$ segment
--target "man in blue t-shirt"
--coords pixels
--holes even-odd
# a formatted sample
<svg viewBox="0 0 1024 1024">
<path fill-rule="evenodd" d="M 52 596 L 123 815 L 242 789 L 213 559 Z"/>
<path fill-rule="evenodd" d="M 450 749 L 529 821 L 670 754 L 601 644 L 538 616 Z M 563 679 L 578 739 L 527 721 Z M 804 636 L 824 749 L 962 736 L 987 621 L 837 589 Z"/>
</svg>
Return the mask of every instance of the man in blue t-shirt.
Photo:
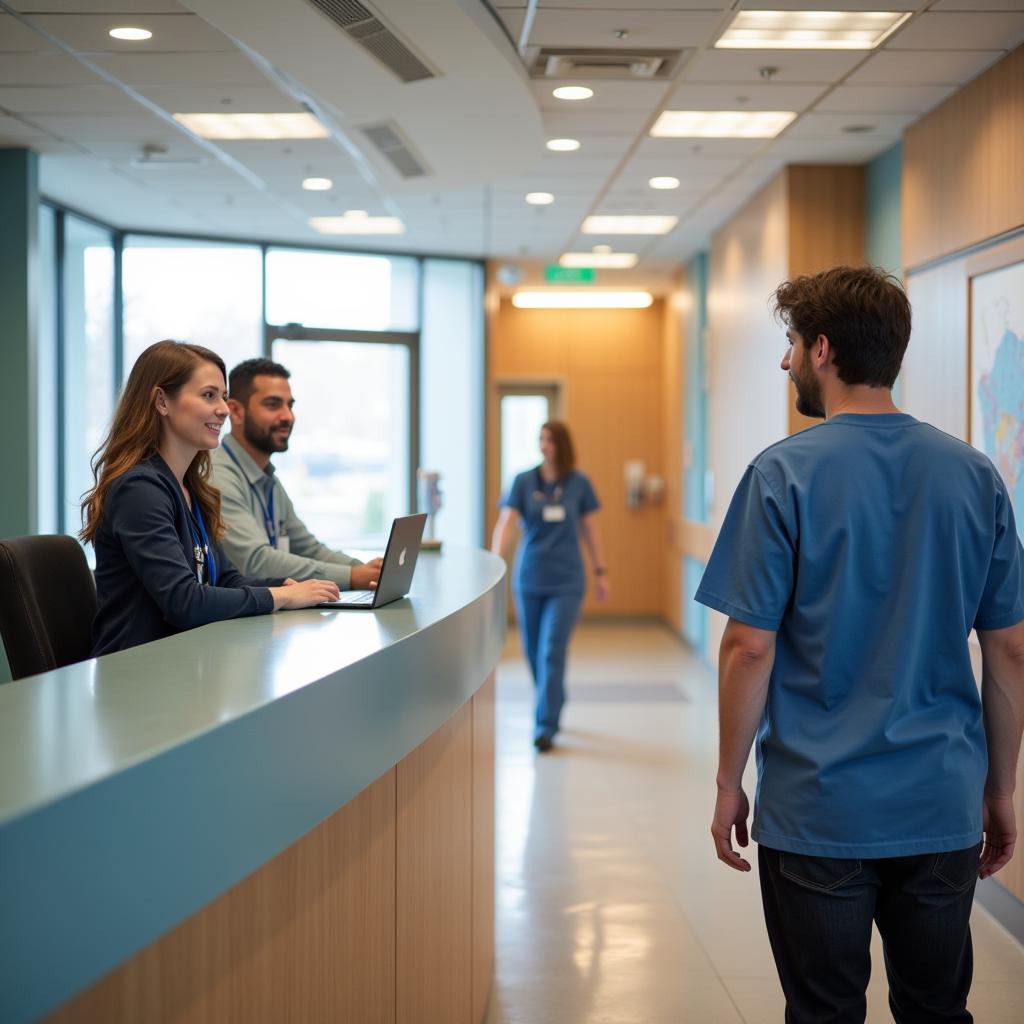
<svg viewBox="0 0 1024 1024">
<path fill-rule="evenodd" d="M 781 365 L 795 383 L 798 411 L 826 421 L 769 447 L 750 463 L 734 496 L 695 599 L 729 616 L 719 655 L 720 753 L 713 835 L 719 860 L 742 872 L 751 868 L 731 844 L 747 845 L 748 804 L 741 777 L 756 734 L 758 779 L 753 826 L 767 929 L 787 1001 L 787 1024 L 864 1022 L 873 920 L 884 942 L 892 1012 L 897 1023 L 973 1020 L 965 1006 L 973 972 L 969 918 L 976 880 L 1000 870 L 1012 856 L 1016 834 L 1012 800 L 1024 713 L 1024 557 L 1006 489 L 992 462 L 972 447 L 898 411 L 890 397 L 911 332 L 910 304 L 895 280 L 871 268 L 838 268 L 782 284 L 775 293 L 775 314 L 786 324 L 789 347 Z M 967 638 L 977 629 L 984 663 L 980 695 L 972 669 Z"/>
</svg>

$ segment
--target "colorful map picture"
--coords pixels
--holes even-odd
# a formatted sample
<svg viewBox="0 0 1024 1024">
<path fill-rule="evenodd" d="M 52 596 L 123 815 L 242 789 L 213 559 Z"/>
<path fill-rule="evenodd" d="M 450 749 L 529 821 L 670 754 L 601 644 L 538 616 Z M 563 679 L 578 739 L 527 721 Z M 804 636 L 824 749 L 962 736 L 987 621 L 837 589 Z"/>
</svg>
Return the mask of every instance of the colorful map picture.
<svg viewBox="0 0 1024 1024">
<path fill-rule="evenodd" d="M 1001 473 L 1012 501 L 1018 532 L 1024 540 L 1024 261 L 973 277 L 971 281 L 971 443 L 987 454 Z"/>
</svg>

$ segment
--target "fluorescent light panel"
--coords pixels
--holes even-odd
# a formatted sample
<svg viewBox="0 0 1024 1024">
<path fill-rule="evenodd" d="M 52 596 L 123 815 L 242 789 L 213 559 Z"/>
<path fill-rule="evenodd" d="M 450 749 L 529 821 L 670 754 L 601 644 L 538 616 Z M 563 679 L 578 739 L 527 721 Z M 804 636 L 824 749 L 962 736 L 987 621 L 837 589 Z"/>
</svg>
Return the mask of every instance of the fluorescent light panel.
<svg viewBox="0 0 1024 1024">
<path fill-rule="evenodd" d="M 378 217 L 348 215 L 344 216 L 326 216 L 309 218 L 308 224 L 320 233 L 336 235 L 394 235 L 403 234 L 406 229 L 404 223 L 397 217 Z"/>
<path fill-rule="evenodd" d="M 666 110 L 660 116 L 650 131 L 651 137 L 677 138 L 771 138 L 776 136 L 796 118 L 796 112 L 778 111 L 698 111 Z"/>
<path fill-rule="evenodd" d="M 302 182 L 302 188 L 311 191 L 327 191 L 331 189 L 333 184 L 332 180 L 328 178 L 318 177 L 307 177 Z"/>
<path fill-rule="evenodd" d="M 328 136 L 327 129 L 312 115 L 306 112 L 285 113 L 174 113 L 174 119 L 202 138 L 224 140 L 267 140 L 324 138 Z"/>
<path fill-rule="evenodd" d="M 559 264 L 564 267 L 575 268 L 614 269 L 630 269 L 638 263 L 638 254 L 626 252 L 609 252 L 567 252 L 560 257 Z"/>
<path fill-rule="evenodd" d="M 513 295 L 512 302 L 515 307 L 523 309 L 613 309 L 637 309 L 649 307 L 653 301 L 652 294 L 644 291 L 612 291 L 582 290 L 564 291 L 546 290 L 544 291 L 520 291 Z"/>
<path fill-rule="evenodd" d="M 726 31 L 715 44 L 716 48 L 789 49 L 825 49 L 868 50 L 877 47 L 910 16 L 911 12 L 869 11 L 783 11 L 745 10 L 738 13 Z"/>
<path fill-rule="evenodd" d="M 554 194 L 547 192 L 531 192 L 526 194 L 525 200 L 528 204 L 535 205 L 551 205 L 555 200 Z"/>
<path fill-rule="evenodd" d="M 656 235 L 669 233 L 678 224 L 678 217 L 673 215 L 591 215 L 584 220 L 582 230 L 583 234 L 595 234 Z"/>
</svg>

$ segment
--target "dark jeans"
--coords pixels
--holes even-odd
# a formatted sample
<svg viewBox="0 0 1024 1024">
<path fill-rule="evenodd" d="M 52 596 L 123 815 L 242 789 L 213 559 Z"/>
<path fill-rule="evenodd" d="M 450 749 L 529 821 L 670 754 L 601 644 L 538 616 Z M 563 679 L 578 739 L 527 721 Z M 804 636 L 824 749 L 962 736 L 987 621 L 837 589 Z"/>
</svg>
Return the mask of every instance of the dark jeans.
<svg viewBox="0 0 1024 1024">
<path fill-rule="evenodd" d="M 965 1007 L 972 977 L 973 959 L 969 922 L 981 850 L 981 846 L 946 853 L 864 860 L 811 857 L 759 847 L 760 880 L 767 928 L 786 1002 L 785 1024 L 864 1024 L 866 1012 L 865 993 L 871 970 L 869 947 L 873 920 L 882 936 L 892 1013 L 897 1024 L 969 1023 L 974 1019 Z"/>
</svg>

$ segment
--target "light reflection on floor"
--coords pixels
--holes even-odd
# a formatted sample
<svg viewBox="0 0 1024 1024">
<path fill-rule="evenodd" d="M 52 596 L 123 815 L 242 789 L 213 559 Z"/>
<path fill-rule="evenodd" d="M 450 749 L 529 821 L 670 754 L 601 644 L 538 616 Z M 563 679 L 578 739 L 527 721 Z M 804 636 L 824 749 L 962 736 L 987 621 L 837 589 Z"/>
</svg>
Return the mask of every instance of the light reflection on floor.
<svg viewBox="0 0 1024 1024">
<path fill-rule="evenodd" d="M 498 673 L 498 749 L 497 966 L 488 1024 L 782 1024 L 783 1003 L 762 922 L 756 874 L 738 876 L 715 861 L 707 828 L 713 804 L 716 742 L 714 675 L 660 626 L 617 624 L 585 624 L 577 631 L 570 658 L 570 702 L 556 752 L 538 757 L 531 748 L 531 692 L 517 637 L 512 634 Z M 971 1003 L 978 1024 L 1017 1024 L 1024 995 L 1024 949 L 978 908 L 974 918 L 976 981 Z M 891 1024 L 877 939 L 870 990 L 868 1024 Z M 665 683 L 677 685 L 685 700 L 655 700 Z M 624 700 L 623 684 L 638 680 L 637 700 Z M 571 703 L 574 679 L 587 699 Z M 608 686 L 609 701 L 600 700 L 600 686 Z"/>
</svg>

